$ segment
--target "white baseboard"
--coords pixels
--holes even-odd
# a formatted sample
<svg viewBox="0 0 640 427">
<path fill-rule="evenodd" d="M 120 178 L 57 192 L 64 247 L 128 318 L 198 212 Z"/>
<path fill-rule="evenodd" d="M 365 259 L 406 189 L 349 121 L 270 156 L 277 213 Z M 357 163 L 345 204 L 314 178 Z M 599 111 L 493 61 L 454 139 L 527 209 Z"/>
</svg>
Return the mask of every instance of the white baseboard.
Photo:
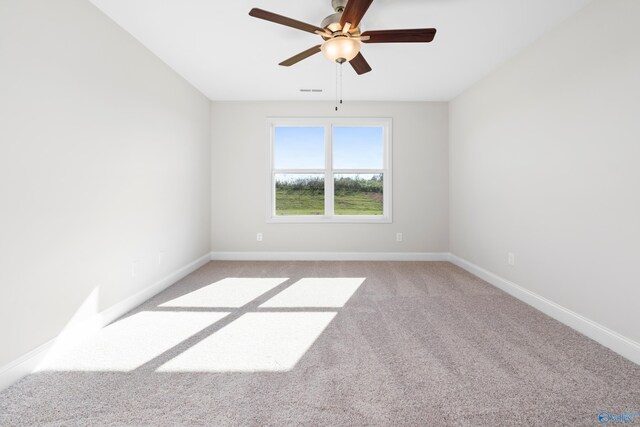
<svg viewBox="0 0 640 427">
<path fill-rule="evenodd" d="M 56 338 L 54 338 L 11 362 L 0 369 L 0 391 L 4 390 L 24 377 L 34 371 L 44 358 L 49 350 L 53 347 Z"/>
<path fill-rule="evenodd" d="M 211 258 L 210 254 L 207 254 L 170 274 L 164 278 L 118 303 L 92 316 L 81 323 L 64 331 L 58 336 L 0 368 L 0 391 L 8 387 L 30 373 L 35 371 L 50 350 L 58 343 L 63 340 L 68 341 L 77 341 L 107 325 L 157 294 L 161 292 L 176 282 L 209 262 Z"/>
<path fill-rule="evenodd" d="M 140 291 L 128 298 L 106 309 L 99 314 L 101 322 L 99 328 L 102 328 L 154 296 L 158 294 L 189 274 L 202 267 L 210 261 L 210 255 L 206 254 L 179 269 L 152 285 Z"/>
<path fill-rule="evenodd" d="M 449 261 L 449 253 L 394 252 L 383 253 L 381 252 L 211 252 L 211 260 L 244 261 Z"/>
<path fill-rule="evenodd" d="M 467 261 L 453 254 L 450 254 L 450 262 L 462 268 L 542 312 L 592 339 L 635 363 L 640 365 L 640 344 L 581 315 L 499 276 Z"/>
</svg>

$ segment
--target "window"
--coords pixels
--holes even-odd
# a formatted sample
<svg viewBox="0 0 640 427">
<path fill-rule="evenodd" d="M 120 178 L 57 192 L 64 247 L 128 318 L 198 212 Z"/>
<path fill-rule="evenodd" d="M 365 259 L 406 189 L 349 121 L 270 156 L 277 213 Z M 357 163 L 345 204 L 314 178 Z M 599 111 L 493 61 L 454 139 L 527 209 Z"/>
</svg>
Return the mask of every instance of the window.
<svg viewBox="0 0 640 427">
<path fill-rule="evenodd" d="M 391 119 L 330 119 L 269 119 L 269 138 L 270 144 L 268 221 L 273 222 L 391 222 Z"/>
</svg>

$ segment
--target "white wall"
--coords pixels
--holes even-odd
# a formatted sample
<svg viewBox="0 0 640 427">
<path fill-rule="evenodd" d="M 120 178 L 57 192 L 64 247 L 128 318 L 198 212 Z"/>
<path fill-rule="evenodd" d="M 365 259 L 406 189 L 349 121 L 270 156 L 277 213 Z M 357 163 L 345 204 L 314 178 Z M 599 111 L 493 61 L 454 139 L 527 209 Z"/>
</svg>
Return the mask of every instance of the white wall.
<svg viewBox="0 0 640 427">
<path fill-rule="evenodd" d="M 452 253 L 635 341 L 640 343 L 640 277 L 638 273 L 640 264 L 640 43 L 638 35 L 639 0 L 596 0 L 580 12 L 450 103 L 450 241 Z M 507 266 L 507 254 L 510 250 L 517 257 L 515 266 Z"/>
<path fill-rule="evenodd" d="M 218 252 L 448 252 L 448 109 L 446 103 L 346 102 L 339 113 L 338 117 L 391 117 L 393 121 L 393 224 L 266 224 L 268 161 L 267 117 L 330 117 L 336 115 L 333 104 L 322 102 L 213 102 L 212 107 L 212 189 L 216 205 L 212 210 L 212 251 Z M 403 243 L 395 242 L 396 232 L 403 232 Z M 262 242 L 256 242 L 256 232 L 265 234 Z"/>
<path fill-rule="evenodd" d="M 147 287 L 210 251 L 210 102 L 86 0 L 3 0 L 0 4 L 0 367 L 58 335 L 81 306 L 83 318 L 102 310 Z M 131 261 L 138 261 L 137 278 L 132 278 Z M 164 252 L 162 263 L 158 264 L 158 251 Z"/>
</svg>

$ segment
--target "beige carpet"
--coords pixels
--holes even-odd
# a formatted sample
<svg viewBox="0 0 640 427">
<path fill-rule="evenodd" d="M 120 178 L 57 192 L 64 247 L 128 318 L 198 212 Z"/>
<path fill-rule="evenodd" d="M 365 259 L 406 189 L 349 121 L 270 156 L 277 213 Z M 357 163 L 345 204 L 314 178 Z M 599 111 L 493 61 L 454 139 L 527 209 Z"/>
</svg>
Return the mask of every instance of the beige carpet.
<svg viewBox="0 0 640 427">
<path fill-rule="evenodd" d="M 402 425 L 431 426 L 598 425 L 598 413 L 640 413 L 640 367 L 456 267 L 448 263 L 396 262 L 212 262 L 130 313 L 72 351 L 52 360 L 46 370 L 32 374 L 0 394 L 0 426 L 207 425 Z M 639 416 L 630 425 L 640 424 Z"/>
</svg>

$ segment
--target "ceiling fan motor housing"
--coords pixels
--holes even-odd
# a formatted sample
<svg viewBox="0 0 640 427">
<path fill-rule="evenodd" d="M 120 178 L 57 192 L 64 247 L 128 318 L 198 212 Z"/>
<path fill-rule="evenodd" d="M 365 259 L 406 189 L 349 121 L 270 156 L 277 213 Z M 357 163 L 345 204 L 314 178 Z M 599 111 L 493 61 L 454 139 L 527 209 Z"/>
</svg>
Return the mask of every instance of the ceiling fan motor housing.
<svg viewBox="0 0 640 427">
<path fill-rule="evenodd" d="M 327 29 L 331 32 L 335 34 L 336 33 L 342 32 L 342 27 L 340 23 L 343 14 L 342 12 L 338 12 L 328 16 L 321 22 L 320 27 Z M 353 27 L 349 29 L 349 35 L 358 37 L 361 33 L 360 28 L 353 28 Z"/>
<path fill-rule="evenodd" d="M 333 14 L 326 17 L 322 22 L 320 26 L 327 29 L 333 33 L 343 30 L 342 29 L 340 22 L 342 16 L 342 12 L 338 12 Z"/>
</svg>

